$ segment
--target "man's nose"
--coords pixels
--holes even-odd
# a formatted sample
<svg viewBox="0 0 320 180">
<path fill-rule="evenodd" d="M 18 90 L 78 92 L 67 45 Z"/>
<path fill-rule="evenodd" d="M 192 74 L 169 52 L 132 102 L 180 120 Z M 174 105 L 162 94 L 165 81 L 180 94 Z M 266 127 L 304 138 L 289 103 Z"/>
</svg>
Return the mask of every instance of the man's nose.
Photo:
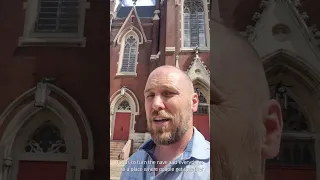
<svg viewBox="0 0 320 180">
<path fill-rule="evenodd" d="M 158 111 L 164 109 L 165 107 L 161 96 L 157 95 L 153 98 L 152 106 L 154 110 Z"/>
</svg>

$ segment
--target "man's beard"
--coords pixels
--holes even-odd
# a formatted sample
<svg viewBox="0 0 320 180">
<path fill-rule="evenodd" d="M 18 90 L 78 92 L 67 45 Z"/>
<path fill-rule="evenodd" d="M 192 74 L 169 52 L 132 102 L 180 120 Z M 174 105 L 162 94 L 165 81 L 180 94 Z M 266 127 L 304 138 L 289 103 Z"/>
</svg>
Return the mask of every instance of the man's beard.
<svg viewBox="0 0 320 180">
<path fill-rule="evenodd" d="M 175 143 L 179 141 L 185 134 L 189 128 L 189 124 L 188 124 L 191 118 L 192 117 L 188 117 L 188 116 L 189 111 L 185 110 L 181 112 L 176 116 L 174 116 L 164 110 L 160 110 L 162 111 L 155 111 L 153 112 L 151 117 L 148 118 L 148 130 L 155 144 L 160 145 L 170 145 Z M 155 116 L 159 116 L 164 117 L 170 119 L 168 125 L 161 127 L 162 128 L 153 127 L 153 117 Z"/>
</svg>

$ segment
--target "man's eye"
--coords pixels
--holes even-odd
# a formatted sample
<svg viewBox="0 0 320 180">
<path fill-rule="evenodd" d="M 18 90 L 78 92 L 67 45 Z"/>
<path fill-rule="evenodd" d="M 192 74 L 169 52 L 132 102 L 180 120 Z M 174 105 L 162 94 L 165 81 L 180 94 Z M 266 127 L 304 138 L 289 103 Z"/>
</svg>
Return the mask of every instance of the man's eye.
<svg viewBox="0 0 320 180">
<path fill-rule="evenodd" d="M 155 94 L 150 94 L 145 97 L 149 98 L 155 96 L 153 95 Z"/>
<path fill-rule="evenodd" d="M 162 94 L 164 94 L 164 96 L 171 96 L 175 94 L 174 92 L 166 91 Z"/>
</svg>

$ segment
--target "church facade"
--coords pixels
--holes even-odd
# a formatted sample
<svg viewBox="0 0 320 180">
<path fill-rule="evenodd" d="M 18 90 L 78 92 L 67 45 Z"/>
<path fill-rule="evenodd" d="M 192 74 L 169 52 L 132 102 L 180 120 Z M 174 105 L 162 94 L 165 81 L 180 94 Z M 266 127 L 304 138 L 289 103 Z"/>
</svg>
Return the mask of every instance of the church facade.
<svg viewBox="0 0 320 180">
<path fill-rule="evenodd" d="M 154 6 L 140 6 L 138 1 L 136 5 L 130 6 L 124 6 L 118 1 L 111 1 L 110 44 L 111 60 L 110 81 L 110 135 L 111 141 L 127 141 L 132 140 L 133 152 L 144 142 L 150 138 L 147 128 L 146 116 L 144 106 L 144 97 L 143 92 L 148 76 L 153 69 L 162 65 L 171 65 L 179 68 L 189 75 L 193 82 L 196 91 L 200 96 L 200 102 L 199 109 L 194 115 L 194 124 L 196 128 L 200 130 L 208 141 L 210 137 L 209 134 L 210 125 L 209 121 L 208 104 L 210 100 L 209 87 L 209 80 L 210 74 L 209 70 L 210 46 L 209 21 L 209 2 L 201 0 L 194 1 L 184 1 L 185 6 L 177 6 L 175 1 L 155 1 Z"/>
<path fill-rule="evenodd" d="M 210 39 L 209 17 L 223 18 L 251 43 L 258 53 L 264 65 L 269 85 L 271 96 L 279 101 L 283 110 L 284 128 L 280 153 L 276 158 L 267 161 L 266 170 L 266 179 L 320 180 L 320 141 L 319 136 L 320 132 L 319 109 L 320 90 L 319 86 L 320 78 L 320 31 L 316 28 L 320 23 L 317 13 L 320 9 L 320 3 L 313 4 L 308 1 L 290 0 L 274 0 L 262 1 L 244 0 L 224 1 L 214 0 L 210 1 L 202 0 L 197 1 L 178 0 L 174 1 L 156 1 L 154 6 L 139 6 L 139 2 L 134 6 L 117 6 L 116 1 L 112 1 L 110 30 L 111 34 L 110 39 L 111 64 L 110 79 L 111 84 L 110 99 L 110 121 L 111 141 L 132 140 L 134 150 L 150 137 L 146 129 L 146 118 L 145 120 L 143 89 L 149 74 L 156 67 L 167 64 L 178 67 L 187 73 L 193 81 L 196 90 L 202 99 L 203 107 L 207 107 L 210 98 L 209 93 Z M 203 127 L 208 125 L 209 114 L 204 110 L 194 114 L 196 127 L 206 136 L 209 130 Z"/>
</svg>

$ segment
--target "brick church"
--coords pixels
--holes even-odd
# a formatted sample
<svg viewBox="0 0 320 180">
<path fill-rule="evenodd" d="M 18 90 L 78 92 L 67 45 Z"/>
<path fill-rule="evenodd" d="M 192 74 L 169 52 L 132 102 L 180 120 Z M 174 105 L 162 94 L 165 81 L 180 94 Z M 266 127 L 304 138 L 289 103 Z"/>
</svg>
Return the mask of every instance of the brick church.
<svg viewBox="0 0 320 180">
<path fill-rule="evenodd" d="M 196 91 L 200 97 L 199 111 L 194 114 L 194 124 L 209 141 L 209 118 L 208 109 L 209 96 L 210 36 L 209 22 L 210 17 L 222 18 L 248 40 L 257 51 L 264 65 L 272 97 L 279 101 L 283 110 L 284 128 L 280 153 L 276 158 L 267 161 L 266 170 L 266 180 L 281 180 L 285 179 L 296 180 L 320 180 L 320 151 L 320 114 L 318 110 L 320 106 L 320 32 L 317 28 L 320 24 L 319 14 L 320 4 L 307 0 L 236 0 L 232 1 L 226 0 L 221 1 L 217 0 L 169 0 L 145 1 L 147 5 L 138 0 L 137 3 L 126 1 L 119 2 L 115 0 L 111 2 L 110 21 L 110 49 L 111 55 L 110 88 L 110 118 L 111 158 L 125 159 L 150 137 L 146 129 L 146 120 L 144 110 L 144 103 L 143 90 L 149 73 L 158 66 L 167 64 L 175 66 L 186 72 L 193 81 Z"/>
<path fill-rule="evenodd" d="M 191 0 L 185 1 L 185 6 L 177 6 L 175 1 L 150 1 L 150 4 L 141 4 L 149 1 L 139 1 L 135 2 L 131 1 L 111 1 L 110 24 L 110 50 L 111 54 L 110 63 L 110 128 L 111 148 L 117 146 L 126 149 L 133 147 L 133 152 L 144 142 L 150 138 L 147 128 L 143 92 L 146 81 L 151 71 L 157 67 L 163 65 L 170 65 L 175 66 L 186 72 L 192 80 L 196 91 L 199 95 L 200 99 L 200 103 L 198 112 L 194 113 L 194 125 L 209 141 L 209 130 L 210 126 L 209 121 L 208 104 L 210 96 L 209 91 L 209 54 L 210 47 L 209 24 L 209 4 L 205 1 L 200 0 L 198 1 Z M 111 157 L 118 157 L 120 148 L 118 151 L 111 151 Z M 122 146 L 118 144 L 122 141 Z"/>
</svg>

